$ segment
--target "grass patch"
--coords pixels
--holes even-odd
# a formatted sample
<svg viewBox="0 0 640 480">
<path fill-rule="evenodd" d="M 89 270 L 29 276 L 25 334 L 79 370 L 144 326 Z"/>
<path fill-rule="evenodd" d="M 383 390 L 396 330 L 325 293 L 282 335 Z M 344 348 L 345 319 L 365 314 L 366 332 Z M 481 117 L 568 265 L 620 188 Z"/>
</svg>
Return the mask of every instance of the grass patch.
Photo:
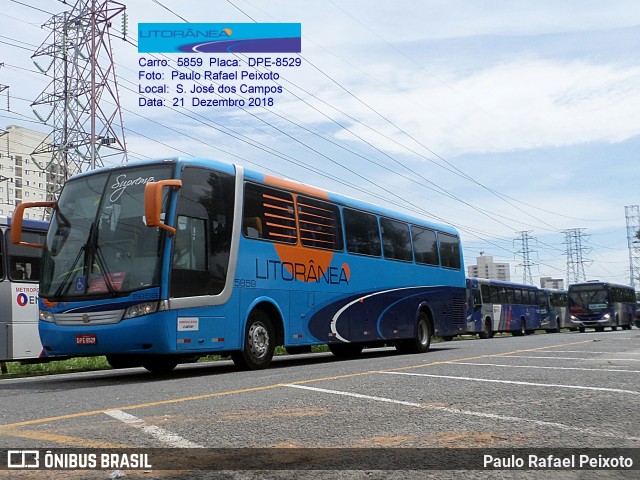
<svg viewBox="0 0 640 480">
<path fill-rule="evenodd" d="M 34 376 L 98 370 L 107 369 L 111 369 L 104 356 L 97 356 L 95 357 L 81 357 L 64 360 L 56 360 L 48 362 L 37 363 L 25 362 L 6 362 L 7 373 L 0 375 L 0 378 Z"/>
</svg>

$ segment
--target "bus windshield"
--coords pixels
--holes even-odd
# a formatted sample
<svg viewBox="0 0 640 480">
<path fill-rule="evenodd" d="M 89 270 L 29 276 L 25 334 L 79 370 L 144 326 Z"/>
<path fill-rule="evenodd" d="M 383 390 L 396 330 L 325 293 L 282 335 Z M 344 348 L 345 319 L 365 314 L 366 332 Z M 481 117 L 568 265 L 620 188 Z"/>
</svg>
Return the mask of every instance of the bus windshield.
<svg viewBox="0 0 640 480">
<path fill-rule="evenodd" d="M 115 296 L 140 289 L 159 285 L 161 236 L 158 229 L 146 227 L 144 217 L 144 189 L 147 182 L 170 178 L 172 173 L 171 165 L 153 165 L 125 170 L 115 170 L 70 180 L 66 184 L 62 192 L 46 239 L 40 295 L 50 300 L 59 300 L 72 296 Z M 164 205 L 168 195 L 165 190 Z"/>
<path fill-rule="evenodd" d="M 584 287 L 573 287 L 569 294 L 571 302 L 574 307 L 579 307 L 585 310 L 598 310 L 607 308 L 609 304 L 608 290 L 602 286 L 586 286 Z"/>
</svg>

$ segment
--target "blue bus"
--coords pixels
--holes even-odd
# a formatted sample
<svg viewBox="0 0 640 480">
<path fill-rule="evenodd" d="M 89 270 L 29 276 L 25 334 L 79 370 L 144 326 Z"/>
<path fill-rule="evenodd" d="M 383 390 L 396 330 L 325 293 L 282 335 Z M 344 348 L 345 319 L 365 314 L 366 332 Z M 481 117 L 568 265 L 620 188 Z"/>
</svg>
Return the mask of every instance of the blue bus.
<svg viewBox="0 0 640 480">
<path fill-rule="evenodd" d="M 66 183 L 54 208 L 43 254 L 39 329 L 44 348 L 49 354 L 78 356 L 105 355 L 112 367 L 141 366 L 151 371 L 169 371 L 179 363 L 210 354 L 228 354 L 241 369 L 260 369 L 269 365 L 277 345 L 291 352 L 304 351 L 317 344 L 326 344 L 336 356 L 355 356 L 368 346 L 392 345 L 402 352 L 426 352 L 433 336 L 451 336 L 464 332 L 465 279 L 459 235 L 452 227 L 417 219 L 296 182 L 207 159 L 170 159 L 102 169 L 77 175 Z M 20 224 L 24 209 L 42 204 L 21 204 L 14 213 L 14 242 L 20 242 Z"/>
<path fill-rule="evenodd" d="M 593 281 L 569 285 L 568 289 L 571 327 L 578 328 L 580 332 L 584 332 L 586 328 L 593 328 L 597 331 L 604 331 L 606 326 L 616 331 L 619 326 L 623 329 L 631 329 L 633 322 L 636 306 L 636 294 L 634 288 L 630 286 L 598 281 Z"/>
<path fill-rule="evenodd" d="M 474 278 L 467 278 L 467 303 L 468 307 L 465 333 L 470 334 L 477 333 L 481 339 L 491 338 L 497 333 L 510 333 L 515 336 L 530 334 L 542 327 L 541 305 L 546 301 L 537 287 L 533 286 L 490 279 Z"/>
</svg>

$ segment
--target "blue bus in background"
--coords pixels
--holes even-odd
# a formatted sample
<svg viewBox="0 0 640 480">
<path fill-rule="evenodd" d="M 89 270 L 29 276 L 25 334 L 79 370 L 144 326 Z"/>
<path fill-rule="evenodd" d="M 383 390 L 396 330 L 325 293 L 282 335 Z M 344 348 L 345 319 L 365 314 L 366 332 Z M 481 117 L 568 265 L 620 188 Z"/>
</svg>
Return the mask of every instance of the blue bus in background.
<svg viewBox="0 0 640 480">
<path fill-rule="evenodd" d="M 465 279 L 459 235 L 452 227 L 415 218 L 292 181 L 207 159 L 170 159 L 102 169 L 77 175 L 66 183 L 55 205 L 44 249 L 40 290 L 40 334 L 45 351 L 51 355 L 105 355 L 112 367 L 141 366 L 151 371 L 169 371 L 183 361 L 192 361 L 203 355 L 227 353 L 241 369 L 263 369 L 270 364 L 276 346 L 283 346 L 290 352 L 304 351 L 317 344 L 326 344 L 336 356 L 356 356 L 367 346 L 393 345 L 401 352 L 426 352 L 433 336 L 453 336 L 465 332 Z M 19 243 L 23 210 L 41 203 L 24 203 L 15 210 L 12 242 Z M 503 328 L 520 328 L 520 321 Z"/>
<path fill-rule="evenodd" d="M 467 303 L 468 307 L 467 316 L 466 333 L 471 334 L 477 333 L 481 339 L 491 338 L 497 333 L 510 333 L 515 336 L 519 336 L 532 333 L 536 330 L 542 328 L 541 305 L 546 316 L 546 299 L 537 287 L 533 286 L 496 280 L 471 277 L 467 279 Z"/>
<path fill-rule="evenodd" d="M 584 332 L 586 328 L 593 328 L 601 333 L 607 326 L 616 331 L 619 326 L 623 329 L 631 329 L 636 308 L 636 294 L 634 288 L 627 285 L 623 285 L 606 282 L 594 281 L 569 285 L 568 290 L 571 326 L 579 329 L 580 332 Z"/>
</svg>

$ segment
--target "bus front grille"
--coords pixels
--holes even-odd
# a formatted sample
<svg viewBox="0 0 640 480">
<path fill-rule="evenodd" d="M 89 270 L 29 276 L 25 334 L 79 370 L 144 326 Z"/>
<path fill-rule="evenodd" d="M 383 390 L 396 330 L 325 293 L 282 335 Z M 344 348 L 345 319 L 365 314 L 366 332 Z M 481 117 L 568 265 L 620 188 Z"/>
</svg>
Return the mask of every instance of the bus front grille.
<svg viewBox="0 0 640 480">
<path fill-rule="evenodd" d="M 65 313 L 60 313 L 54 314 L 54 320 L 57 325 L 89 325 L 87 326 L 96 325 L 113 324 L 121 321 L 123 317 L 125 310 L 117 310 L 101 312 Z"/>
</svg>

